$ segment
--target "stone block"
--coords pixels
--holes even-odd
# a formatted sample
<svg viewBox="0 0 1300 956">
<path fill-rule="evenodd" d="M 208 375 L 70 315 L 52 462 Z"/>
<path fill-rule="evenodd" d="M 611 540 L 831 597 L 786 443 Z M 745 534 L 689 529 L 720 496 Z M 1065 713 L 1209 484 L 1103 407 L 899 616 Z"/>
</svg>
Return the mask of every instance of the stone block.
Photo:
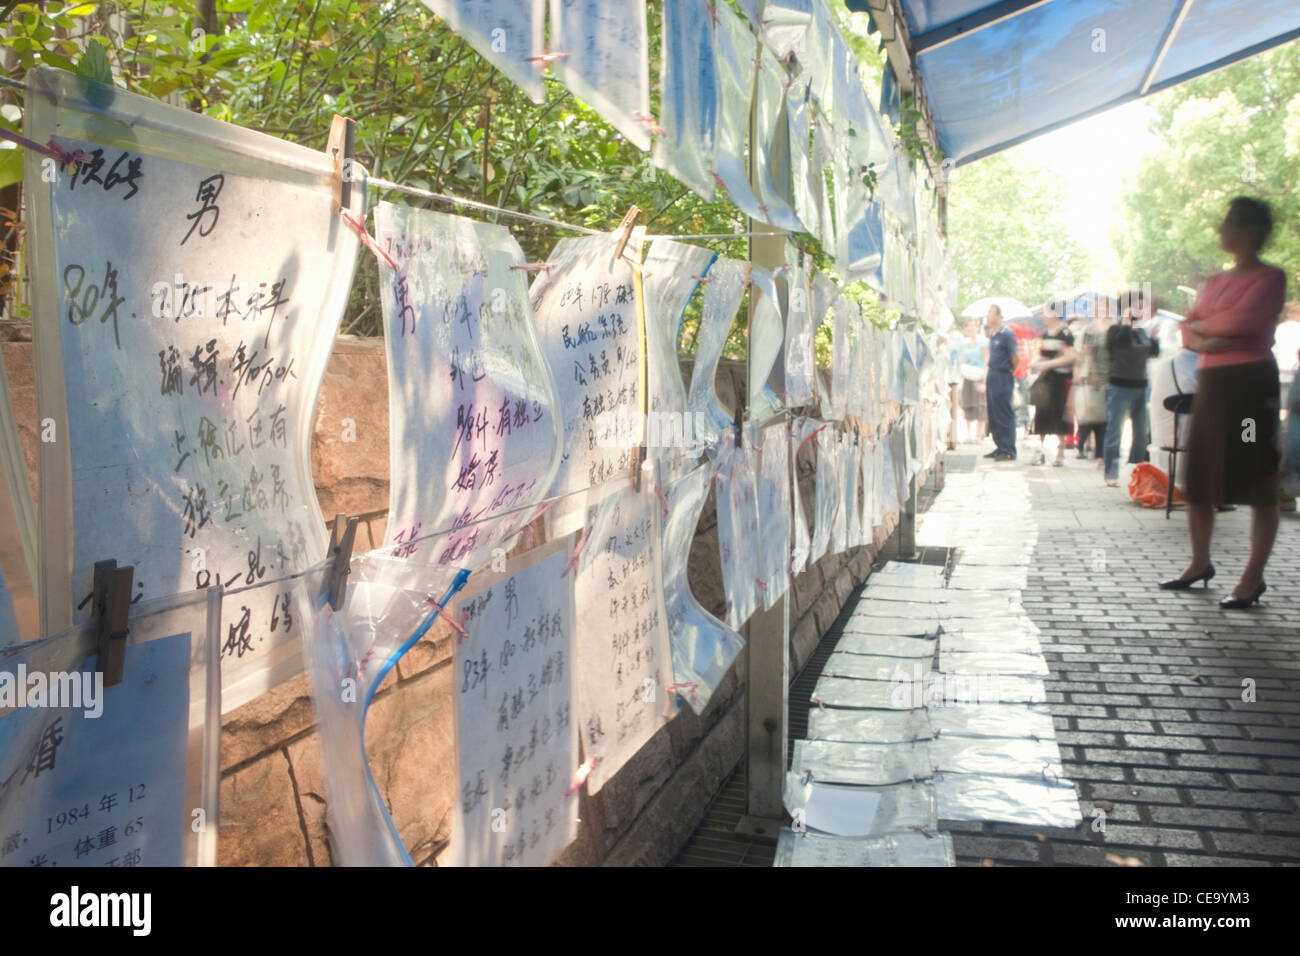
<svg viewBox="0 0 1300 956">
<path fill-rule="evenodd" d="M 224 777 L 221 782 L 218 851 L 218 864 L 224 866 L 264 865 L 269 866 L 305 866 L 311 862 L 302 818 L 299 814 L 288 761 L 283 751 L 278 750 L 267 754 L 249 765 Z"/>
</svg>

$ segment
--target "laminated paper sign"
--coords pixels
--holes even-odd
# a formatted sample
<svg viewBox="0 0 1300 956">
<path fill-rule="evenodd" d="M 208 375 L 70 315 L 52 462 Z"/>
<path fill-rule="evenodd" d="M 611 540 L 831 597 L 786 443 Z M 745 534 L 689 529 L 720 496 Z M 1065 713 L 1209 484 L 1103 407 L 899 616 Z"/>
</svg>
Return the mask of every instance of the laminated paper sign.
<svg viewBox="0 0 1300 956">
<path fill-rule="evenodd" d="M 751 451 L 747 444 L 737 445 L 734 430 L 723 431 L 718 459 L 717 482 L 717 503 L 719 546 L 727 604 L 725 621 L 737 631 L 758 607 L 758 582 L 761 566 L 756 544 L 759 540 L 759 526 L 756 482 Z"/>
<path fill-rule="evenodd" d="M 492 550 L 528 521 L 528 513 L 548 491 L 557 467 L 562 431 L 550 369 L 542 355 L 531 314 L 521 249 L 504 227 L 383 202 L 375 210 L 376 239 L 398 266 L 397 272 L 381 265 L 381 289 L 388 363 L 391 492 L 387 544 L 392 556 L 457 567 L 477 568 L 490 560 Z"/>
<path fill-rule="evenodd" d="M 690 412 L 678 357 L 678 344 L 682 317 L 687 304 L 715 260 L 717 254 L 701 247 L 669 240 L 656 240 L 650 247 L 644 266 L 643 278 L 646 324 L 648 403 L 646 445 L 648 458 L 668 463 L 670 474 L 698 456 L 704 442 L 715 435 L 706 417 Z"/>
<path fill-rule="evenodd" d="M 641 443 L 645 367 L 641 275 L 626 258 L 614 258 L 620 236 L 611 234 L 559 240 L 530 293 L 542 351 L 552 373 L 564 421 L 561 459 L 549 495 L 560 496 L 600 486 L 614 478 L 630 478 L 636 446 Z M 561 502 L 551 513 L 557 533 L 568 533 L 581 524 L 581 502 Z M 634 235 L 623 255 L 640 260 L 639 239 Z"/>
<path fill-rule="evenodd" d="M 705 437 L 711 444 L 717 441 L 719 433 L 732 425 L 732 413 L 719 400 L 714 386 L 718 364 L 726 345 L 727 337 L 744 294 L 747 267 L 745 263 L 720 257 L 709 270 L 709 282 L 706 286 L 698 336 L 698 341 L 688 397 L 689 406 L 695 423 L 711 423 L 711 433 Z"/>
<path fill-rule="evenodd" d="M 579 764 L 575 693 L 576 671 L 572 590 L 562 576 L 570 555 L 567 538 L 563 547 L 538 548 L 522 557 L 527 566 L 481 580 L 457 602 L 469 637 L 457 644 L 455 673 L 458 782 L 450 854 L 451 866 L 545 866 L 577 837 L 578 799 L 568 792 Z"/>
<path fill-rule="evenodd" d="M 589 508 L 574 589 L 577 625 L 578 697 L 579 726 L 585 760 L 597 760 L 586 782 L 590 793 L 598 791 L 653 735 L 675 710 L 669 690 L 673 672 L 661 570 L 660 533 L 661 503 L 644 478 L 639 493 L 628 482 Z M 560 588 L 565 580 L 556 578 L 553 587 Z"/>
<path fill-rule="evenodd" d="M 758 424 L 766 422 L 782 408 L 782 402 L 771 382 L 775 369 L 779 378 L 783 372 L 777 364 L 783 350 L 784 323 L 773 277 L 769 270 L 754 266 L 751 270 L 751 298 L 752 308 L 749 332 L 747 373 L 748 393 L 747 411 L 752 421 Z"/>
<path fill-rule="evenodd" d="M 672 651 L 674 679 L 679 686 L 679 693 L 697 715 L 703 713 L 712 695 L 743 646 L 742 636 L 702 608 L 691 592 L 687 573 L 690 548 L 701 512 L 704 507 L 712 477 L 712 465 L 702 465 L 667 488 L 668 515 L 664 522 L 662 553 L 665 606 Z"/>
<path fill-rule="evenodd" d="M 759 493 L 759 535 L 756 540 L 760 553 L 760 586 L 764 608 L 770 608 L 788 590 L 790 569 L 791 527 L 790 453 L 787 422 L 778 422 L 763 430 L 760 453 Z"/>
<path fill-rule="evenodd" d="M 645 0 L 550 0 L 551 20 L 550 42 L 553 49 L 566 54 L 553 62 L 554 75 L 594 109 L 634 145 L 643 150 L 650 149 L 649 66 Z"/>
<path fill-rule="evenodd" d="M 656 141 L 653 156 L 654 163 L 694 190 L 706 201 L 713 201 L 717 174 L 718 84 L 714 44 L 715 25 L 710 13 L 710 0 L 677 0 L 664 6 L 662 81 L 660 123 L 664 133 Z"/>
<path fill-rule="evenodd" d="M 823 408 L 823 417 L 834 420 L 843 419 L 849 410 L 850 378 L 852 355 L 852 345 L 851 332 L 858 309 L 857 303 L 845 297 L 840 297 L 834 301 L 832 336 L 831 387 L 831 406 L 829 410 Z"/>
<path fill-rule="evenodd" d="M 525 92 L 533 102 L 539 104 L 545 101 L 542 64 L 537 58 L 543 53 L 543 37 L 545 0 L 421 0 L 425 5 L 441 18 L 482 56 Z"/>
<path fill-rule="evenodd" d="M 827 553 L 830 541 L 831 528 L 835 520 L 838 501 L 838 488 L 836 472 L 835 433 L 831 428 L 810 422 L 805 426 L 809 433 L 804 438 L 816 441 L 815 503 L 811 547 L 809 563 L 814 563 Z"/>
<path fill-rule="evenodd" d="M 105 867 L 207 865 L 215 863 L 219 700 L 207 691 L 216 679 L 216 639 L 220 623 L 220 594 L 217 589 L 143 603 L 132 612 L 121 683 L 105 688 L 94 629 L 75 628 L 53 638 L 0 652 L 0 866 Z"/>
<path fill-rule="evenodd" d="M 60 168 L 31 150 L 25 158 L 35 282 L 35 334 L 40 415 L 53 421 L 57 439 L 41 444 L 44 630 L 57 630 L 88 614 L 92 565 L 105 558 L 134 566 L 138 597 L 145 599 L 220 584 L 228 590 L 273 582 L 323 559 L 327 542 L 308 460 L 316 398 L 350 286 L 358 239 L 337 212 L 330 156 L 53 70 L 34 70 L 26 135 L 87 157 Z M 232 709 L 301 668 L 288 582 L 227 595 L 221 650 L 225 706 Z M 365 191 L 351 182 L 351 214 L 361 216 Z"/>
<path fill-rule="evenodd" d="M 734 204 L 747 216 L 767 222 L 769 217 L 751 188 L 746 154 L 756 58 L 758 47 L 756 38 L 745 23 L 724 4 L 716 4 L 714 8 L 718 21 L 716 32 L 716 62 L 718 73 L 719 118 L 717 172 L 720 180 Z"/>
<path fill-rule="evenodd" d="M 809 405 L 814 401 L 815 370 L 814 351 L 814 334 L 822 316 L 813 314 L 814 296 L 810 295 L 809 279 L 806 260 L 802 252 L 789 250 L 787 254 L 790 270 L 786 283 L 786 318 L 784 352 L 784 403 L 791 408 Z"/>
<path fill-rule="evenodd" d="M 808 231 L 793 209 L 792 168 L 792 152 L 786 98 L 787 70 L 770 50 L 760 45 L 760 64 L 758 76 L 756 113 L 757 127 L 755 134 L 758 147 L 755 157 L 755 168 L 761 199 L 762 219 L 777 228 L 792 232 Z"/>
</svg>

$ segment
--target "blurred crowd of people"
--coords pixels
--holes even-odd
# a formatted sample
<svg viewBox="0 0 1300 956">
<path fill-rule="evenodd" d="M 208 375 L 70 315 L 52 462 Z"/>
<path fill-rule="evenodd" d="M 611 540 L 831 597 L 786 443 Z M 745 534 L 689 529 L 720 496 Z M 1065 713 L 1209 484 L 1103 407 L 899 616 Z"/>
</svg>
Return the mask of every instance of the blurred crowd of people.
<svg viewBox="0 0 1300 956">
<path fill-rule="evenodd" d="M 1150 294 L 1134 288 L 1112 296 L 1097 294 L 1042 306 L 1041 323 L 1005 322 L 999 305 L 990 305 L 983 323 L 971 317 L 951 336 L 948 347 L 955 408 L 951 445 L 993 437 L 994 449 L 985 456 L 999 462 L 1018 459 L 1018 431 L 1027 437 L 1035 465 L 1063 466 L 1068 452 L 1097 460 L 1105 485 L 1119 488 L 1124 439 L 1128 438 L 1127 463 L 1152 462 L 1167 475 L 1174 449 L 1180 456 L 1175 474 L 1187 502 L 1193 561 L 1181 576 L 1160 586 L 1180 590 L 1215 576 L 1208 549 L 1215 511 L 1246 504 L 1252 508 L 1252 555 L 1238 585 L 1223 607 L 1250 607 L 1264 593 L 1263 570 L 1276 533 L 1279 509 L 1294 510 L 1300 479 L 1300 412 L 1300 333 L 1300 323 L 1279 323 L 1285 300 L 1286 275 L 1257 257 L 1272 231 L 1271 211 L 1264 202 L 1243 197 L 1233 201 L 1219 230 L 1221 248 L 1233 256 L 1234 266 L 1208 279 L 1185 319 L 1159 309 Z M 1280 422 L 1285 408 L 1291 408 L 1285 439 Z"/>
</svg>

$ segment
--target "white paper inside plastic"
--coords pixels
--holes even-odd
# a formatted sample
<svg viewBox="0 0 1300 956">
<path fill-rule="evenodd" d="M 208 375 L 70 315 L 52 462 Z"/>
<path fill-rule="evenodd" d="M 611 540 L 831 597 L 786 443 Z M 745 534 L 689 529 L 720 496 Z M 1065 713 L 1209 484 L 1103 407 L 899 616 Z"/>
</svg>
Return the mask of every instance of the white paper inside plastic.
<svg viewBox="0 0 1300 956">
<path fill-rule="evenodd" d="M 712 479 L 712 465 L 703 465 L 670 485 L 666 492 L 668 515 L 664 522 L 662 557 L 666 615 L 672 649 L 674 682 L 683 686 L 679 694 L 696 714 L 701 714 L 743 646 L 742 636 L 704 610 L 691 592 L 687 573 L 690 548 Z"/>
<path fill-rule="evenodd" d="M 667 692 L 673 673 L 664 599 L 660 537 L 661 505 L 644 475 L 639 493 L 627 482 L 588 507 L 585 523 L 587 539 L 580 556 L 574 588 L 578 674 L 578 714 L 584 758 L 599 758 L 587 779 L 588 794 L 597 792 L 642 747 L 675 712 L 675 697 Z"/>
<path fill-rule="evenodd" d="M 797 834 L 785 828 L 779 834 L 774 867 L 877 867 L 918 866 L 951 867 L 956 865 L 951 837 L 946 833 L 925 834 L 909 831 L 885 836 L 845 837 L 809 833 Z"/>
<path fill-rule="evenodd" d="M 845 632 L 836 645 L 836 652 L 896 658 L 932 658 L 937 645 L 935 640 L 918 637 L 899 635 Z"/>
<path fill-rule="evenodd" d="M 710 13 L 708 0 L 679 0 L 664 6 L 660 120 L 663 135 L 657 137 L 652 155 L 654 163 L 709 202 L 714 199 L 718 144 L 718 80 L 715 56 L 715 25 Z"/>
<path fill-rule="evenodd" d="M 34 291 L 39 407 L 66 426 L 68 434 L 42 446 L 42 548 L 70 559 L 46 564 L 43 625 L 51 631 L 87 617 L 93 563 L 111 558 L 135 568 L 136 597 L 146 600 L 220 583 L 228 589 L 300 572 L 325 555 L 326 538 L 312 479 L 309 450 L 317 394 L 349 289 L 359 241 L 335 211 L 331 159 L 323 154 L 58 71 L 39 68 L 26 77 L 43 94 L 31 98 L 26 132 L 43 142 L 56 131 L 63 148 L 96 157 L 48 182 L 34 153 L 26 156 L 31 256 L 39 269 Z M 286 584 L 227 597 L 222 655 L 223 705 L 231 710 L 301 669 L 297 630 L 283 611 L 291 590 Z M 364 182 L 351 183 L 351 214 L 363 215 Z M 275 209 L 293 209 L 292 217 L 267 218 Z"/>
<path fill-rule="evenodd" d="M 784 348 L 784 404 L 793 408 L 810 405 L 814 399 L 815 377 L 814 344 L 815 323 L 820 321 L 820 316 L 814 319 L 807 266 L 802 252 L 788 250 L 787 255 L 790 271 L 785 283 L 787 291 L 786 299 L 787 303 Z"/>
<path fill-rule="evenodd" d="M 463 616 L 468 638 L 455 644 L 457 786 L 448 863 L 460 866 L 541 866 L 552 862 L 577 835 L 579 803 L 569 791 L 579 760 L 576 684 L 581 662 L 576 658 L 573 591 L 559 584 L 570 555 L 571 540 L 565 539 L 526 553 L 507 572 L 483 577 L 458 596 L 455 614 Z"/>
<path fill-rule="evenodd" d="M 535 104 L 545 103 L 542 63 L 536 59 L 544 52 L 543 39 L 545 0 L 421 0 L 424 4 L 442 19 L 483 57 L 523 90 Z"/>
<path fill-rule="evenodd" d="M 563 419 L 562 456 L 548 495 L 567 495 L 630 477 L 634 449 L 643 440 L 638 427 L 642 418 L 640 278 L 626 258 L 613 258 L 620 236 L 614 233 L 559 240 L 548 259 L 550 268 L 541 272 L 529 291 L 540 345 L 552 374 Z M 564 535 L 580 527 L 582 507 L 576 497 L 558 502 L 547 514 L 552 533 Z M 633 240 L 628 245 L 628 256 L 640 256 Z"/>
<path fill-rule="evenodd" d="M 752 422 L 761 424 L 767 421 L 783 408 L 783 403 L 769 381 L 781 355 L 784 341 L 784 323 L 772 274 L 765 269 L 755 266 L 750 269 L 752 310 L 749 329 L 747 368 L 748 395 L 747 412 Z"/>
<path fill-rule="evenodd" d="M 760 552 L 759 578 L 764 608 L 771 608 L 789 588 L 791 541 L 791 503 L 788 422 L 780 421 L 763 430 L 761 437 L 762 445 L 759 451 L 760 469 L 758 479 L 758 537 L 754 540 Z"/>
<path fill-rule="evenodd" d="M 931 739 L 934 735 L 926 709 L 904 710 L 857 710 L 813 707 L 809 712 L 808 739 L 860 743 L 901 743 Z"/>
<path fill-rule="evenodd" d="M 1055 731 L 1052 715 L 1045 705 L 1008 704 L 970 704 L 927 710 L 930 725 L 936 735 L 956 735 L 964 737 L 986 737 L 1055 740 Z"/>
<path fill-rule="evenodd" d="M 717 4 L 714 8 L 717 21 L 715 48 L 718 76 L 719 104 L 717 173 L 732 201 L 746 216 L 768 222 L 767 217 L 751 187 L 746 153 L 757 50 L 757 39 L 746 24 L 725 4 Z"/>
<path fill-rule="evenodd" d="M 791 771 L 802 779 L 808 774 L 816 782 L 875 786 L 925 778 L 930 776 L 934 768 L 926 740 L 894 744 L 867 744 L 817 740 L 795 740 L 793 744 Z"/>
<path fill-rule="evenodd" d="M 217 668 L 221 605 L 215 592 L 190 591 L 137 604 L 131 610 L 121 684 L 104 688 L 95 627 L 78 627 L 48 639 L 6 647 L 0 654 L 0 830 L 5 836 L 0 866 L 174 866 L 215 865 L 219 780 L 220 686 Z M 204 827 L 194 829 L 195 810 L 201 810 Z"/>
<path fill-rule="evenodd" d="M 689 469 L 715 431 L 702 413 L 691 413 L 678 357 L 679 332 L 684 310 L 717 255 L 701 247 L 669 240 L 656 240 L 650 246 L 643 269 L 647 354 L 647 380 L 649 411 L 645 432 L 648 458 L 666 463 L 666 478 Z"/>
<path fill-rule="evenodd" d="M 550 0 L 551 23 L 549 39 L 552 48 L 568 54 L 551 62 L 553 75 L 593 108 L 633 145 L 642 150 L 650 149 L 650 124 L 649 64 L 646 4 L 641 0 Z"/>
<path fill-rule="evenodd" d="M 397 263 L 400 271 L 382 270 L 380 286 L 388 364 L 391 501 L 385 541 L 394 557 L 418 557 L 421 562 L 477 569 L 488 562 L 494 550 L 527 523 L 528 514 L 549 490 L 558 467 L 564 430 L 552 375 L 535 332 L 524 273 L 516 269 L 525 257 L 506 228 L 407 206 L 381 203 L 375 209 L 376 239 Z"/>
<path fill-rule="evenodd" d="M 1032 826 L 1069 828 L 1076 826 L 1082 818 L 1079 807 L 1077 791 L 1072 783 L 999 776 L 947 773 L 935 781 L 939 816 L 943 820 L 1004 822 Z"/>
<path fill-rule="evenodd" d="M 711 446 L 717 442 L 719 433 L 732 426 L 733 416 L 718 398 L 715 388 L 717 368 L 726 344 L 727 337 L 743 296 L 747 265 L 732 259 L 720 258 L 711 265 L 705 290 L 696 351 L 688 396 L 693 421 L 702 429 L 707 421 L 712 431 L 705 438 Z"/>
<path fill-rule="evenodd" d="M 838 500 L 838 491 L 834 451 L 835 443 L 835 433 L 833 427 L 817 425 L 822 430 L 809 440 L 815 443 L 816 455 L 814 522 L 809 560 L 814 563 L 827 553 Z M 810 430 L 816 429 L 809 423 Z"/>
<path fill-rule="evenodd" d="M 788 76 L 785 67 L 765 45 L 759 44 L 760 63 L 756 90 L 757 150 L 752 156 L 764 215 L 763 219 L 774 227 L 790 232 L 804 232 L 808 231 L 795 213 L 793 206 L 790 132 L 785 93 Z"/>
<path fill-rule="evenodd" d="M 754 471 L 754 457 L 747 444 L 736 446 L 734 429 L 722 432 L 716 475 L 719 547 L 724 587 L 727 598 L 726 622 L 737 631 L 759 606 L 758 587 L 760 556 L 755 544 L 759 539 L 759 527 L 756 477 Z"/>
<path fill-rule="evenodd" d="M 787 774 L 783 803 L 800 830 L 839 836 L 866 836 L 895 834 L 917 828 L 933 831 L 938 830 L 937 803 L 933 788 L 928 782 L 870 788 L 825 784 L 814 782 L 802 783 L 796 774 Z"/>
</svg>

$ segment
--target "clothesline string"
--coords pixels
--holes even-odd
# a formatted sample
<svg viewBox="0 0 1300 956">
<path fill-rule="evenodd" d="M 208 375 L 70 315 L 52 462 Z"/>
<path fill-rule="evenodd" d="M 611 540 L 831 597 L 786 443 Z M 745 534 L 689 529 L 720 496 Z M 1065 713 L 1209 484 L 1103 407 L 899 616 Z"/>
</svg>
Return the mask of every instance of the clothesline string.
<svg viewBox="0 0 1300 956">
<path fill-rule="evenodd" d="M 365 183 L 374 187 L 403 193 L 459 206 L 464 206 L 487 212 L 508 216 L 555 228 L 568 230 L 590 235 L 604 235 L 601 231 L 552 219 L 505 208 L 477 201 L 435 192 L 417 187 L 400 184 L 376 176 L 366 176 Z"/>
</svg>

